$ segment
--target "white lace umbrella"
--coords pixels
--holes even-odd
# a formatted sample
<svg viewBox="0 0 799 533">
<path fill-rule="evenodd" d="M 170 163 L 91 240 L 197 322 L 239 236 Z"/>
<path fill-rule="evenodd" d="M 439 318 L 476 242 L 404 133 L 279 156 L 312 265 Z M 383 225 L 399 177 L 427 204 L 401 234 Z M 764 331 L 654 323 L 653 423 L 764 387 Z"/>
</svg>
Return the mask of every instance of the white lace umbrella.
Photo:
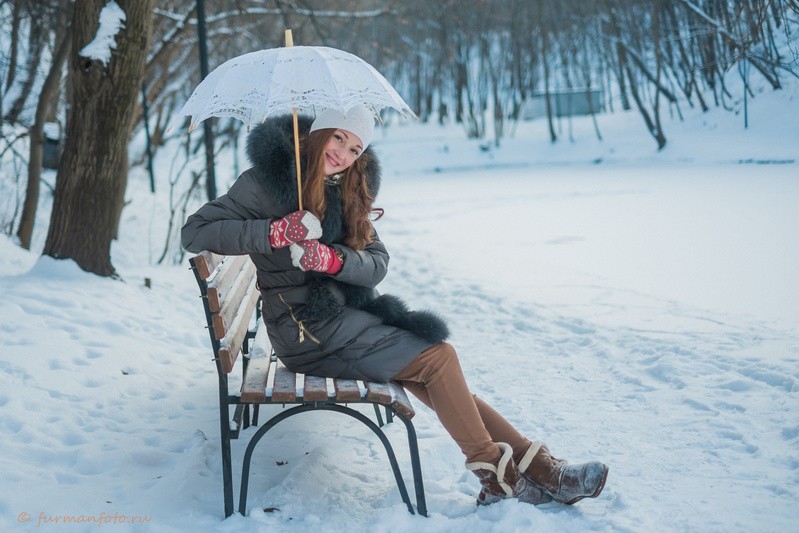
<svg viewBox="0 0 799 533">
<path fill-rule="evenodd" d="M 286 47 L 263 50 L 242 55 L 227 61 L 210 73 L 196 88 L 179 113 L 180 117 L 191 115 L 191 130 L 208 117 L 234 117 L 248 124 L 265 121 L 271 115 L 292 111 L 294 118 L 294 137 L 299 209 L 303 208 L 302 204 L 297 109 L 312 111 L 334 108 L 344 113 L 360 103 L 372 111 L 378 120 L 381 109 L 393 108 L 405 116 L 417 117 L 396 91 L 378 71 L 359 57 L 341 50 L 322 46 L 294 46 L 290 30 L 286 30 Z"/>
<path fill-rule="evenodd" d="M 229 60 L 212 71 L 196 88 L 180 112 L 180 116 L 192 115 L 191 129 L 208 117 L 234 117 L 248 124 L 261 122 L 272 115 L 289 112 L 292 108 L 310 111 L 332 108 L 345 112 L 358 104 L 363 104 L 379 118 L 379 112 L 385 108 L 392 108 L 404 115 L 415 116 L 411 109 L 382 75 L 366 61 L 345 51 L 321 46 L 296 46 L 263 50 L 246 54 Z"/>
</svg>

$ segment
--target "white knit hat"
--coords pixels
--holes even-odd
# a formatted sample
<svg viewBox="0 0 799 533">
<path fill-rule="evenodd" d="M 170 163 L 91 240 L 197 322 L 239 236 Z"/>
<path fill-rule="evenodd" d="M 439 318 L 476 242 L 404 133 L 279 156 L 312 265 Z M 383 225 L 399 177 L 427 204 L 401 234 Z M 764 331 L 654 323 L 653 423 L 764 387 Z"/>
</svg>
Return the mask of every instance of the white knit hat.
<svg viewBox="0 0 799 533">
<path fill-rule="evenodd" d="M 374 115 L 366 106 L 359 104 L 344 113 L 338 110 L 331 108 L 326 109 L 318 114 L 312 124 L 310 131 L 312 132 L 321 129 L 329 128 L 346 130 L 356 135 L 360 140 L 365 150 L 370 143 L 373 135 L 375 122 Z"/>
</svg>

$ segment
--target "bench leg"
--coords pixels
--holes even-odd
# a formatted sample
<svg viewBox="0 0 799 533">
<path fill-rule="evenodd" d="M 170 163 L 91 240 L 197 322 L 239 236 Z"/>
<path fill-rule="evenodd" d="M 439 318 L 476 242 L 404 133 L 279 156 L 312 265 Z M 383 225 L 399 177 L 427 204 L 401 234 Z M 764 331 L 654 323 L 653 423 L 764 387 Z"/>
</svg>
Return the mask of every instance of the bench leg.
<svg viewBox="0 0 799 533">
<path fill-rule="evenodd" d="M 402 420 L 406 427 L 409 445 L 409 450 L 413 474 L 417 508 L 418 513 L 423 516 L 427 516 L 426 500 L 425 496 L 418 445 L 417 436 L 412 421 L 400 413 L 395 414 Z"/>
<path fill-rule="evenodd" d="M 249 474 L 252 455 L 255 447 L 263 436 L 275 425 L 289 416 L 295 414 L 296 410 L 304 406 L 299 406 L 280 413 L 269 419 L 266 424 L 258 429 L 250 440 L 246 449 L 242 465 L 242 470 L 241 483 L 239 497 L 239 513 L 246 517 L 246 508 L 248 493 Z"/>
<path fill-rule="evenodd" d="M 221 449 L 222 461 L 224 511 L 226 518 L 233 514 L 233 489 L 230 432 L 227 409 L 227 406 L 223 406 L 224 410 L 222 413 L 224 417 L 220 416 L 221 422 Z"/>
<path fill-rule="evenodd" d="M 373 404 L 377 421 L 378 426 L 382 427 L 384 425 L 381 413 L 378 404 Z"/>
<path fill-rule="evenodd" d="M 380 409 L 378 404 L 373 404 L 377 420 L 378 426 L 382 427 L 384 424 Z M 385 405 L 386 420 L 385 424 L 393 423 L 393 412 L 391 408 Z"/>
<path fill-rule="evenodd" d="M 339 412 L 350 416 L 362 422 L 376 434 L 383 444 L 386 450 L 402 500 L 407 506 L 410 513 L 415 515 L 397 460 L 390 442 L 379 426 L 361 413 L 353 409 L 336 404 L 302 404 L 284 411 L 273 417 L 255 433 L 248 444 L 243 460 L 241 486 L 239 497 L 239 513 L 246 516 L 246 507 L 250 466 L 253 451 L 260 440 L 270 429 L 286 418 L 302 412 L 317 410 L 326 410 Z M 424 497 L 416 434 L 412 424 L 405 417 L 401 417 L 405 423 L 407 428 L 411 445 L 411 457 L 419 514 L 427 516 L 426 504 Z"/>
</svg>

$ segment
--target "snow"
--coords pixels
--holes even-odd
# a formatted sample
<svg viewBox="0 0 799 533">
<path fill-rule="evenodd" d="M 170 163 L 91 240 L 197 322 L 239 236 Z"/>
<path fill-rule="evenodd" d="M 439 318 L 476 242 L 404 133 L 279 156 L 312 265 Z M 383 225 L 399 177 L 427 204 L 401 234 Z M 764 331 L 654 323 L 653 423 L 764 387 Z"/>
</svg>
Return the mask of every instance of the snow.
<svg viewBox="0 0 799 533">
<path fill-rule="evenodd" d="M 125 12 L 114 0 L 110 0 L 102 9 L 99 16 L 99 25 L 95 38 L 80 50 L 79 55 L 92 60 L 96 60 L 101 62 L 107 66 L 111 59 L 112 50 L 116 49 L 116 34 L 125 27 L 124 22 L 126 18 Z"/>
<path fill-rule="evenodd" d="M 466 140 L 458 125 L 393 125 L 376 135 L 374 146 L 385 167 L 379 204 L 387 213 L 376 225 L 392 256 L 391 271 L 380 291 L 402 295 L 412 308 L 433 308 L 448 319 L 470 386 L 528 436 L 546 441 L 555 455 L 578 461 L 600 459 L 611 467 L 603 495 L 571 506 L 529 506 L 508 500 L 480 510 L 473 505 L 478 483 L 431 411 L 414 401 L 430 517 L 411 516 L 401 500 L 379 443 L 366 427 L 333 413 L 311 413 L 285 421 L 255 450 L 248 514 L 223 520 L 217 413 L 217 384 L 196 283 L 186 265 L 155 265 L 163 245 L 170 154 L 160 153 L 156 168 L 159 196 L 150 195 L 146 172 L 134 170 L 113 261 L 125 282 L 94 277 L 73 264 L 22 251 L 7 238 L 0 239 L 0 347 L 0 485 L 0 530 L 47 527 L 61 531 L 95 531 L 99 523 L 139 531 L 367 531 L 793 531 L 799 515 L 799 254 L 795 241 L 799 228 L 799 128 L 796 121 L 799 89 L 795 83 L 784 91 L 759 93 L 750 103 L 749 129 L 739 113 L 683 111 L 686 121 L 666 120 L 669 146 L 658 154 L 637 113 L 598 116 L 604 142 L 597 141 L 588 118 L 571 122 L 575 143 L 568 140 L 569 122 L 559 123 L 561 142 L 550 145 L 543 121 L 524 123 L 498 148 Z M 408 483 L 412 483 L 403 426 L 386 427 Z M 33 249 L 42 250 L 51 198 L 44 187 Z M 233 160 L 227 151 L 217 161 L 220 180 L 229 182 Z M 234 441 L 234 466 L 242 458 L 247 440 Z M 84 520 L 84 524 L 63 524 L 64 517 Z"/>
</svg>

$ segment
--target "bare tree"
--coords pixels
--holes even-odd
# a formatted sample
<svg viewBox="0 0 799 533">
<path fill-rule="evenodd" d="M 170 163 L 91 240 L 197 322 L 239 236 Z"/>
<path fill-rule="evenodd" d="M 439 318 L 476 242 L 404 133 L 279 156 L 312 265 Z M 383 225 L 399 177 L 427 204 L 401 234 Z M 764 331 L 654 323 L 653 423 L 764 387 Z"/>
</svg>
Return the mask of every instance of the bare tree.
<svg viewBox="0 0 799 533">
<path fill-rule="evenodd" d="M 125 14 L 124 26 L 116 35 L 116 47 L 107 63 L 81 55 L 81 51 L 94 37 L 98 29 L 100 12 L 105 2 L 101 0 L 81 0 L 75 4 L 70 64 L 73 104 L 70 110 L 64 155 L 59 166 L 52 214 L 44 252 L 52 257 L 73 259 L 82 269 L 103 276 L 116 276 L 110 257 L 111 241 L 115 238 L 127 181 L 128 163 L 127 151 L 136 99 L 139 93 L 152 24 L 152 0 L 116 0 Z"/>
<path fill-rule="evenodd" d="M 56 26 L 56 45 L 50 69 L 38 98 L 38 102 L 33 125 L 30 129 L 30 147 L 28 163 L 28 178 L 25 199 L 17 235 L 21 246 L 26 249 L 30 249 L 32 236 L 38 205 L 44 143 L 44 126 L 48 116 L 54 111 L 58 97 L 63 67 L 66 60 L 71 43 L 72 36 L 68 26 L 71 15 L 71 2 L 67 0 L 61 0 L 61 9 Z"/>
</svg>

